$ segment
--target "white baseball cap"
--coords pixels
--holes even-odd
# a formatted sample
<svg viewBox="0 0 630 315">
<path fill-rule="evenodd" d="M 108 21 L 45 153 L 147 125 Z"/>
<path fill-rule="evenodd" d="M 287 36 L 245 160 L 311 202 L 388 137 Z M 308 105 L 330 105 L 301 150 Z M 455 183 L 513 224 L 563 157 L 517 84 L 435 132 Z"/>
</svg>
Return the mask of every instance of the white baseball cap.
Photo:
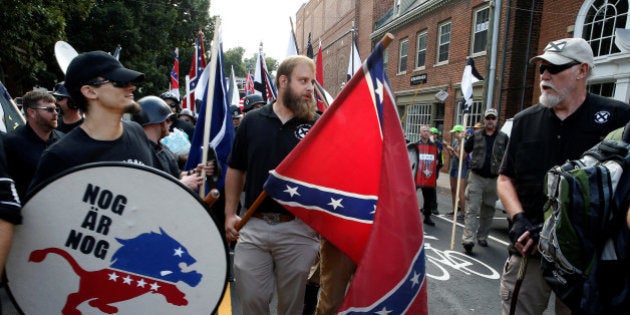
<svg viewBox="0 0 630 315">
<path fill-rule="evenodd" d="M 563 38 L 565 39 L 556 40 L 548 43 L 544 50 L 544 53 L 530 59 L 530 64 L 538 60 L 544 60 L 555 65 L 561 65 L 570 63 L 574 61 L 577 61 L 581 63 L 586 63 L 592 68 L 594 65 L 594 58 L 592 50 L 589 44 L 582 38 Z"/>
</svg>

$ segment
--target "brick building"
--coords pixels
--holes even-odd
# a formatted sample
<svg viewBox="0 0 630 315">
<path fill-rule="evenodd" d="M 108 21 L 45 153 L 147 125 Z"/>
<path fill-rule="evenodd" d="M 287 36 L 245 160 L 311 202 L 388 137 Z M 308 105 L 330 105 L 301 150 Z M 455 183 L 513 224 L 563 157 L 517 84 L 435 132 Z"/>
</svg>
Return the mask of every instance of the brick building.
<svg viewBox="0 0 630 315">
<path fill-rule="evenodd" d="M 529 64 L 529 59 L 541 52 L 549 41 L 565 37 L 583 37 L 594 47 L 596 67 L 589 81 L 589 88 L 592 92 L 628 102 L 630 98 L 630 53 L 615 46 L 615 28 L 628 28 L 628 0 L 590 0 L 582 1 L 560 0 L 342 0 L 311 0 L 297 12 L 296 19 L 298 43 L 305 50 L 308 33 L 312 35 L 314 48 L 317 52 L 317 39 L 322 38 L 325 82 L 324 87 L 334 96 L 340 91 L 348 64 L 352 29 L 356 32 L 361 58 L 366 58 L 374 44 L 386 33 L 391 33 L 396 37 L 386 52 L 386 65 L 407 139 L 417 140 L 420 123 L 437 126 L 449 140 L 448 130 L 455 124 L 462 124 L 461 98 L 461 77 L 468 57 L 473 59 L 477 69 L 486 79 L 473 85 L 473 104 L 467 125 L 481 121 L 483 111 L 488 107 L 498 108 L 501 122 L 538 101 L 538 73 L 534 66 Z"/>
</svg>

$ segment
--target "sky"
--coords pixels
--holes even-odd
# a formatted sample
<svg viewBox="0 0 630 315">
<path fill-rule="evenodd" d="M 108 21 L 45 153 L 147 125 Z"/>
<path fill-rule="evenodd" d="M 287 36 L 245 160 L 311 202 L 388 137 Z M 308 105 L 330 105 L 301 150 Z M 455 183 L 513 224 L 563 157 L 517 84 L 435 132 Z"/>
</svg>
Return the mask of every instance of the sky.
<svg viewBox="0 0 630 315">
<path fill-rule="evenodd" d="M 258 52 L 260 42 L 263 42 L 263 52 L 268 56 L 280 61 L 286 58 L 291 28 L 289 17 L 292 19 L 295 27 L 295 15 L 297 11 L 308 0 L 211 0 L 210 11 L 210 16 L 221 15 L 223 46 L 224 52 L 232 48 L 241 47 L 245 48 L 244 58 L 249 58 Z"/>
</svg>

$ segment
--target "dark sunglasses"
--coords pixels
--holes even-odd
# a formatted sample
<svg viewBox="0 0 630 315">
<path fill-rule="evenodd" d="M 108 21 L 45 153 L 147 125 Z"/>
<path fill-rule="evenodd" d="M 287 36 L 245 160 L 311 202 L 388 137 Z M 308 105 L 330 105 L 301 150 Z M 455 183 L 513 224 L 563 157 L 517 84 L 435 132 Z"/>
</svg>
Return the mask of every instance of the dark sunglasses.
<svg viewBox="0 0 630 315">
<path fill-rule="evenodd" d="M 496 120 L 496 116 L 486 116 L 485 119 L 490 120 Z"/>
<path fill-rule="evenodd" d="M 39 109 L 40 109 L 45 111 L 49 113 L 51 113 L 55 112 L 59 113 L 60 109 L 58 107 L 54 106 L 50 106 L 48 107 L 34 107 L 32 108 Z"/>
<path fill-rule="evenodd" d="M 55 97 L 56 101 L 61 101 L 67 97 L 57 95 L 53 96 Z"/>
<path fill-rule="evenodd" d="M 539 71 L 541 75 L 546 71 L 553 75 L 557 74 L 576 65 L 582 64 L 579 62 L 575 61 L 566 64 L 560 65 L 555 65 L 549 64 L 547 65 L 541 64 L 539 68 Z"/>
<path fill-rule="evenodd" d="M 135 83 L 131 82 L 121 81 L 116 81 L 105 79 L 101 80 L 97 80 L 86 83 L 88 85 L 96 87 L 99 87 L 103 85 L 108 83 L 112 83 L 113 86 L 119 88 L 126 88 Z"/>
</svg>

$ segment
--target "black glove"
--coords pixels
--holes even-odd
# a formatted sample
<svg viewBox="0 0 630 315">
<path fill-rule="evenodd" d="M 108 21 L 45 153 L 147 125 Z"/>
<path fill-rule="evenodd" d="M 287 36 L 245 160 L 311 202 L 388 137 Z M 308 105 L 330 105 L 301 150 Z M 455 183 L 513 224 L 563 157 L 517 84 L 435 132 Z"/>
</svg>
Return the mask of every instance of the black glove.
<svg viewBox="0 0 630 315">
<path fill-rule="evenodd" d="M 509 231 L 509 237 L 513 244 L 517 243 L 518 239 L 521 235 L 527 231 L 533 231 L 534 227 L 531 223 L 527 218 L 523 212 L 522 212 L 515 215 L 512 219 L 512 225 Z"/>
</svg>

